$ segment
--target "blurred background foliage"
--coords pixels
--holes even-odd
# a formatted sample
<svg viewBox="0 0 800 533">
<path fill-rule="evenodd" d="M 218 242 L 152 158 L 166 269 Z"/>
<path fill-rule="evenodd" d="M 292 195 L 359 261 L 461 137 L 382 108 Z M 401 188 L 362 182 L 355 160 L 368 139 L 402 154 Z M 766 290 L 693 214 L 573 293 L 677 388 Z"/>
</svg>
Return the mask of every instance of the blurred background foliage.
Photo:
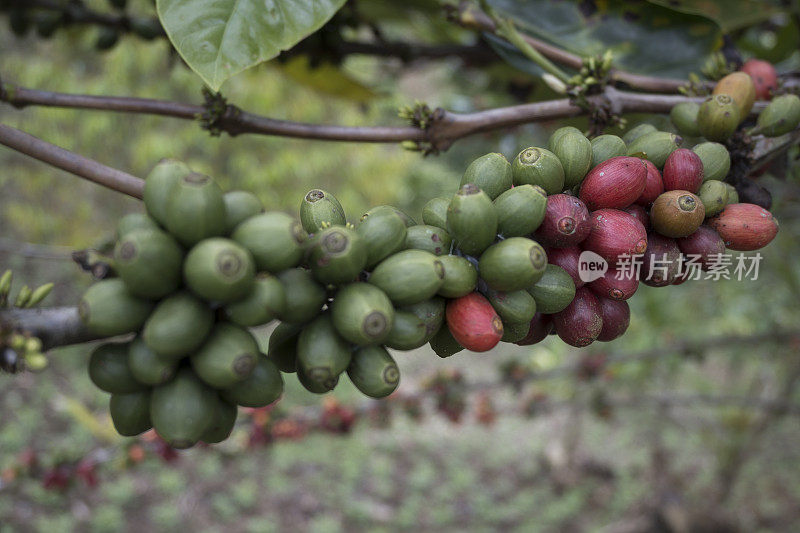
<svg viewBox="0 0 800 533">
<path fill-rule="evenodd" d="M 403 375 L 400 393 L 417 392 L 433 371 L 452 368 L 464 372 L 467 381 L 497 381 L 501 365 L 514 360 L 542 372 L 586 357 L 664 347 L 660 357 L 609 365 L 601 380 L 578 380 L 574 374 L 491 395 L 501 416 L 491 425 L 476 423 L 478 408 L 470 395 L 464 420 L 459 426 L 433 414 L 419 423 L 400 415 L 387 430 L 360 423 L 350 435 L 314 434 L 304 439 L 248 449 L 248 428 L 240 428 L 230 444 L 182 453 L 171 463 L 151 453 L 134 468 L 125 467 L 130 441 L 108 436 L 107 396 L 92 387 L 85 372 L 86 345 L 52 351 L 50 368 L 42 375 L 0 376 L 0 472 L 11 472 L 26 450 L 34 450 L 45 468 L 91 456 L 102 463 L 99 489 L 77 482 L 64 491 L 46 490 L 40 478 L 0 477 L 0 532 L 23 530 L 190 530 L 279 531 L 426 530 L 613 531 L 677 530 L 674 521 L 708 519 L 712 530 L 797 530 L 800 526 L 800 434 L 796 407 L 783 417 L 746 405 L 685 404 L 673 409 L 635 399 L 652 394 L 706 394 L 800 402 L 795 384 L 800 350 L 797 343 L 725 344 L 691 356 L 667 348 L 677 341 L 752 334 L 796 328 L 800 320 L 798 173 L 795 167 L 786 180 L 767 174 L 759 182 L 771 189 L 782 232 L 763 253 L 758 281 L 697 281 L 666 289 L 642 288 L 631 302 L 633 321 L 627 334 L 616 342 L 577 351 L 552 338 L 534 347 L 504 347 L 487 354 L 464 353 L 442 361 L 426 348 L 397 356 Z M 491 150 L 511 157 L 526 146 L 544 144 L 555 123 L 538 124 L 461 140 L 443 155 L 425 158 L 394 145 L 334 143 L 255 136 L 213 138 L 196 123 L 144 116 L 39 108 L 18 110 L 1 106 L 0 121 L 117 168 L 143 177 L 160 158 L 175 157 L 217 178 L 225 190 L 240 188 L 256 192 L 267 208 L 295 212 L 305 191 L 318 186 L 336 193 L 352 221 L 371 206 L 390 202 L 417 217 L 428 198 L 453 192 L 470 160 Z M 325 64 L 314 70 L 303 55 L 262 65 L 230 80 L 223 88 L 225 98 L 244 109 L 279 119 L 347 125 L 400 124 L 396 109 L 417 100 L 460 113 L 555 95 L 523 69 L 499 62 L 468 69 L 457 59 L 404 64 L 399 60 L 350 55 L 340 67 Z M 119 216 L 143 209 L 140 203 L 6 150 L 0 152 L 0 271 L 10 267 L 28 285 L 57 281 L 49 304 L 71 305 L 91 281 L 68 259 L 71 250 L 107 244 Z M 109 52 L 96 52 L 93 31 L 78 27 L 57 33 L 53 39 L 16 38 L 4 25 L 0 27 L 0 75 L 4 81 L 43 90 L 201 101 L 199 79 L 181 64 L 165 40 L 123 39 Z M 402 3 L 361 1 L 358 8 L 380 23 L 386 39 L 472 43 L 475 35 L 446 22 L 437 3 L 417 0 Z M 795 11 L 756 16 L 734 27 L 739 50 L 777 62 L 782 72 L 799 66 L 797 1 Z M 281 410 L 306 409 L 320 402 L 289 376 Z M 520 400 L 539 393 L 565 406 L 528 417 L 520 413 Z M 710 40 L 690 42 L 701 59 L 721 45 L 719 23 Z M 641 10 L 662 9 L 673 23 L 701 16 L 672 14 L 660 2 L 630 2 Z M 556 33 L 544 10 L 530 9 L 524 22 Z M 344 404 L 364 402 L 345 379 L 334 395 Z M 634 399 L 626 408 L 603 407 L 602 398 L 611 392 Z M 555 12 L 619 3 L 549 2 Z M 573 27 L 591 44 L 591 12 Z M 678 76 L 696 70 L 681 63 L 679 72 L 668 66 L 658 72 Z M 133 12 L 152 13 L 151 3 L 130 1 Z M 642 119 L 665 125 L 661 117 L 629 117 L 633 123 Z M 364 29 L 349 29 L 349 37 L 365 37 Z M 496 2 L 513 12 L 514 2 Z M 708 29 L 712 18 L 697 23 Z"/>
</svg>

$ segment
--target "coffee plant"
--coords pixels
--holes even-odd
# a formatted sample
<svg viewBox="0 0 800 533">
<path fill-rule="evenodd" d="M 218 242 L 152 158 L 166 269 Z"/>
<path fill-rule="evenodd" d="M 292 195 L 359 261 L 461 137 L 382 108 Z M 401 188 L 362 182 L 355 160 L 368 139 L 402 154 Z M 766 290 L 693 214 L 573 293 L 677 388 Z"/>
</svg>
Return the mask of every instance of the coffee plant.
<svg viewBox="0 0 800 533">
<path fill-rule="evenodd" d="M 428 199 L 419 222 L 396 207 L 382 204 L 354 217 L 331 192 L 316 187 L 297 200 L 294 213 L 266 211 L 257 196 L 245 190 L 223 191 L 214 179 L 174 158 L 157 163 L 144 181 L 0 124 L 0 144 L 143 201 L 143 211 L 120 218 L 112 251 L 101 257 L 80 256 L 79 263 L 98 278 L 74 308 L 30 311 L 53 287 L 22 288 L 11 304 L 11 271 L 0 278 L 0 368 L 10 372 L 45 368 L 44 350 L 55 346 L 109 338 L 88 351 L 88 375 L 97 387 L 110 394 L 109 411 L 118 434 L 135 437 L 153 428 L 164 443 L 176 449 L 224 441 L 231 433 L 241 407 L 257 411 L 273 405 L 283 395 L 283 374 L 294 373 L 308 391 L 324 395 L 346 378 L 367 397 L 385 398 L 397 389 L 401 373 L 392 353 L 427 346 L 442 359 L 463 351 L 488 352 L 501 342 L 528 347 L 554 336 L 575 348 L 622 337 L 632 320 L 628 302 L 641 282 L 654 288 L 682 284 L 721 267 L 726 251 L 758 251 L 779 233 L 770 192 L 752 179 L 777 160 L 790 160 L 800 139 L 800 108 L 796 76 L 779 74 L 771 62 L 718 52 L 686 79 L 648 77 L 625 69 L 636 62 L 627 54 L 576 55 L 524 34 L 512 2 L 466 2 L 441 8 L 453 24 L 482 32 L 477 54 L 519 65 L 565 98 L 460 115 L 419 103 L 399 110 L 408 126 L 386 127 L 317 126 L 258 117 L 230 104 L 219 91 L 225 80 L 272 57 L 284 62 L 305 53 L 329 65 L 341 62 L 349 49 L 343 35 L 367 23 L 354 2 L 282 0 L 278 10 L 253 2 L 222 2 L 221 12 L 205 0 L 157 0 L 157 16 L 129 14 L 126 2 L 110 2 L 107 14 L 81 3 L 0 1 L 12 31 L 21 37 L 33 29 L 43 39 L 72 26 L 92 26 L 98 51 L 112 48 L 126 32 L 144 39 L 168 38 L 181 60 L 205 82 L 203 105 L 142 99 L 50 93 L 0 82 L 0 100 L 17 107 L 36 105 L 148 113 L 197 121 L 213 135 L 249 133 L 330 140 L 397 143 L 426 155 L 440 153 L 465 136 L 537 121 L 587 114 L 590 128 L 558 127 L 545 146 L 517 147 L 516 153 L 487 153 L 467 163 L 456 194 Z M 457 421 L 464 409 L 458 380 L 436 378 L 430 384 L 440 411 Z M 346 432 L 356 414 L 329 405 L 321 425 Z M 624 112 L 662 113 L 670 122 L 628 124 Z M 490 396 L 482 394 L 477 419 L 489 424 L 495 417 Z M 264 352 L 248 328 L 275 325 Z M 385 54 L 411 55 L 415 50 L 381 41 Z M 594 359 L 579 369 L 587 379 L 596 375 L 603 362 Z M 601 401 L 597 412 L 608 413 L 608 402 Z M 65 483 L 56 471 L 51 484 Z M 96 482 L 86 467 L 86 483 Z M 237 36 L 221 39 L 229 28 Z M 619 127 L 621 136 L 604 132 Z"/>
</svg>

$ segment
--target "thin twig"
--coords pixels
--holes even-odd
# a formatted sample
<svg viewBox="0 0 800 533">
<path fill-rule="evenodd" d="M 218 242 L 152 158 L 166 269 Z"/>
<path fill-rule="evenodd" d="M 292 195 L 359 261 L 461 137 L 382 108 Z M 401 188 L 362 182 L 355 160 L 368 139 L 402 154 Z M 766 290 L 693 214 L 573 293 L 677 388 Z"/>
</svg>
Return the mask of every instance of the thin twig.
<svg viewBox="0 0 800 533">
<path fill-rule="evenodd" d="M 31 135 L 6 125 L 0 123 L 0 144 L 56 167 L 111 189 L 139 199 L 142 198 L 144 183 L 142 179 L 103 164 L 37 138 Z"/>
</svg>

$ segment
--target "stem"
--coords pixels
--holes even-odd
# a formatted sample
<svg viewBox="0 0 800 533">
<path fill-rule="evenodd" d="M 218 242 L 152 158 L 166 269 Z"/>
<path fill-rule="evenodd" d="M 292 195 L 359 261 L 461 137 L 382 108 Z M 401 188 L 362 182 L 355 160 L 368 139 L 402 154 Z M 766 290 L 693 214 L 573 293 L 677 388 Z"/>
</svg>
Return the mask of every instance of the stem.
<svg viewBox="0 0 800 533">
<path fill-rule="evenodd" d="M 86 329 L 80 318 L 77 307 L 53 307 L 55 308 L 29 309 L 20 309 L 16 308 L 0 309 L 0 331 L 17 331 L 27 333 L 41 340 L 44 350 L 59 346 L 83 343 L 99 338 L 98 336 L 90 334 Z"/>
<path fill-rule="evenodd" d="M 58 168 L 135 198 L 141 199 L 143 194 L 144 181 L 139 178 L 44 141 L 33 136 L 4 124 L 0 123 L 0 143 L 10 148 Z"/>
</svg>

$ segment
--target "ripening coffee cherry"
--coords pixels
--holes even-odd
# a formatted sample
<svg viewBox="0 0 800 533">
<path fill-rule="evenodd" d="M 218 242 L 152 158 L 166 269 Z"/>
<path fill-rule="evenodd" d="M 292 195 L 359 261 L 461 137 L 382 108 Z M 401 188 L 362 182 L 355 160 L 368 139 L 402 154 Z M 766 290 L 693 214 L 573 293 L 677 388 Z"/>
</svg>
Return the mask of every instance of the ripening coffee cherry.
<svg viewBox="0 0 800 533">
<path fill-rule="evenodd" d="M 468 255 L 477 256 L 487 248 L 495 239 L 497 232 L 497 213 L 490 197 L 474 184 L 466 184 L 459 189 L 450 202 L 447 213 L 447 229 L 453 239 L 455 246 Z"/>
<path fill-rule="evenodd" d="M 704 224 L 699 227 L 695 232 L 688 236 L 676 240 L 678 246 L 685 259 L 688 256 L 696 256 L 695 262 L 704 270 L 716 261 L 721 255 L 725 253 L 725 244 L 723 240 L 716 230 L 709 226 Z"/>
<path fill-rule="evenodd" d="M 114 251 L 115 269 L 132 295 L 150 299 L 159 299 L 175 291 L 181 283 L 182 275 L 183 250 L 169 234 L 158 229 L 130 231 L 119 240 Z"/>
<path fill-rule="evenodd" d="M 103 343 L 92 352 L 89 360 L 88 369 L 90 380 L 101 390 L 114 394 L 125 394 L 144 390 L 148 386 L 136 380 L 128 364 L 128 357 L 129 343 Z"/>
<path fill-rule="evenodd" d="M 489 153 L 474 160 L 467 168 L 460 183 L 461 187 L 471 183 L 483 191 L 493 200 L 505 191 L 511 188 L 513 182 L 511 165 L 503 155 L 499 153 Z"/>
<path fill-rule="evenodd" d="M 703 182 L 704 172 L 703 162 L 696 153 L 688 149 L 681 148 L 674 151 L 669 155 L 665 163 L 662 176 L 663 183 L 665 191 L 678 190 L 684 190 L 696 194 Z"/>
<path fill-rule="evenodd" d="M 148 318 L 153 307 L 152 302 L 133 296 L 121 279 L 110 278 L 102 280 L 95 283 L 84 293 L 78 305 L 79 316 L 90 332 L 102 336 L 114 336 L 132 332 L 139 330 Z"/>
<path fill-rule="evenodd" d="M 730 95 L 733 99 L 738 109 L 740 120 L 744 120 L 750 112 L 754 103 L 756 95 L 754 83 L 750 76 L 744 72 L 734 72 L 727 75 L 718 81 L 713 90 L 712 95 L 725 94 Z"/>
<path fill-rule="evenodd" d="M 772 92 L 777 88 L 777 73 L 773 65 L 767 61 L 756 59 L 750 59 L 743 64 L 741 71 L 749 74 L 753 81 L 756 95 L 760 100 L 769 100 Z"/>
<path fill-rule="evenodd" d="M 750 251 L 759 249 L 770 243 L 778 232 L 779 227 L 778 222 L 769 211 L 753 204 L 736 203 L 729 205 L 720 213 L 709 220 L 709 225 L 719 233 L 727 248 L 738 251 Z"/>
<path fill-rule="evenodd" d="M 315 234 L 309 243 L 307 254 L 308 263 L 315 278 L 323 284 L 341 284 L 353 281 L 366 266 L 368 258 L 366 245 L 357 232 L 344 226 L 333 226 L 322 230 Z"/>
<path fill-rule="evenodd" d="M 643 161 L 637 157 L 619 156 L 605 161 L 593 168 L 586 176 L 581 185 L 579 197 L 590 211 L 602 208 L 623 208 L 637 201 L 644 191 L 647 183 L 647 167 Z"/>
<path fill-rule="evenodd" d="M 161 357 L 173 360 L 179 359 L 191 353 L 201 346 L 212 327 L 214 319 L 214 314 L 207 304 L 189 292 L 178 292 L 160 301 L 145 323 L 142 332 L 142 337 L 147 346 Z"/>
<path fill-rule="evenodd" d="M 338 382 L 339 375 L 346 370 L 351 360 L 351 353 L 350 345 L 338 334 L 329 314 L 322 314 L 304 327 L 299 336 L 297 346 L 297 365 L 298 375 L 311 392 L 320 393 L 332 390 Z"/>
<path fill-rule="evenodd" d="M 701 134 L 710 141 L 722 142 L 728 139 L 736 130 L 741 120 L 739 109 L 736 103 L 730 95 L 724 94 L 716 94 L 718 95 L 708 97 L 701 105 L 698 114 L 698 123 Z"/>
<path fill-rule="evenodd" d="M 600 297 L 598 301 L 600 308 L 603 326 L 597 340 L 603 342 L 609 342 L 623 335 L 628 328 L 630 321 L 630 309 L 628 303 L 623 300 L 616 300 Z"/>
<path fill-rule="evenodd" d="M 354 352 L 351 362 L 347 370 L 348 376 L 357 389 L 367 396 L 374 398 L 382 398 L 391 394 L 398 387 L 400 380 L 400 373 L 396 363 L 389 353 L 381 346 L 360 347 Z"/>
<path fill-rule="evenodd" d="M 169 193 L 169 197 L 166 208 L 165 225 L 168 231 L 180 242 L 187 247 L 192 246 L 204 239 L 224 235 L 226 228 L 226 220 L 225 205 L 222 191 L 210 176 L 192 172 L 179 178 Z"/>
<path fill-rule="evenodd" d="M 683 190 L 672 190 L 664 193 L 657 198 L 651 209 L 650 217 L 653 228 L 662 235 L 675 238 L 688 236 L 696 230 L 702 223 L 705 216 L 705 207 L 699 198 L 690 192 Z"/>
<path fill-rule="evenodd" d="M 234 324 L 220 321 L 213 329 L 203 344 L 190 358 L 191 365 L 198 377 L 208 384 L 217 389 L 227 388 L 247 378 L 251 373 L 257 362 L 259 351 L 257 342 L 248 330 Z"/>
<path fill-rule="evenodd" d="M 676 240 L 653 232 L 648 235 L 648 247 L 643 256 L 640 273 L 640 280 L 648 286 L 659 287 L 670 285 L 677 279 L 681 265 L 681 255 Z"/>
<path fill-rule="evenodd" d="M 434 254 L 421 250 L 404 250 L 393 255 L 383 261 L 375 268 L 369 278 L 369 282 L 382 290 L 396 305 L 411 305 L 428 299 L 434 296 L 443 284 L 445 272 L 442 264 Z"/>
<path fill-rule="evenodd" d="M 385 293 L 373 284 L 358 282 L 344 286 L 337 292 L 331 307 L 331 318 L 337 331 L 345 340 L 360 346 L 380 343 L 384 341 L 391 331 L 394 322 L 395 314 L 391 301 Z"/>
<path fill-rule="evenodd" d="M 514 343 L 520 346 L 527 346 L 539 343 L 545 339 L 551 332 L 553 328 L 552 321 L 552 315 L 537 312 L 534 317 L 530 322 L 528 328 L 528 332 L 525 337 L 524 337 Z"/>
<path fill-rule="evenodd" d="M 548 264 L 542 277 L 533 285 L 526 289 L 533 297 L 536 303 L 536 312 L 551 314 L 563 310 L 574 298 L 576 289 L 575 284 L 568 272 L 561 267 L 554 264 Z"/>
<path fill-rule="evenodd" d="M 548 194 L 556 194 L 563 191 L 565 179 L 563 167 L 558 157 L 550 151 L 542 148 L 530 147 L 521 151 L 514 159 L 512 167 L 513 181 L 514 186 L 527 185 L 539 186 Z"/>
<path fill-rule="evenodd" d="M 513 237 L 526 236 L 534 232 L 541 224 L 544 219 L 547 205 L 547 195 L 542 187 L 527 184 L 516 186 L 503 193 L 494 200 L 494 204 L 497 214 L 498 223 L 497 232 L 505 237 Z"/>
<path fill-rule="evenodd" d="M 659 169 L 663 168 L 668 156 L 682 144 L 683 140 L 680 136 L 668 132 L 656 131 L 645 134 L 629 143 L 627 155 L 634 156 L 644 154 L 645 158 L 653 163 Z"/>
<path fill-rule="evenodd" d="M 591 140 L 592 152 L 592 163 L 591 168 L 595 167 L 601 163 L 615 157 L 627 155 L 627 146 L 621 138 L 615 135 L 604 134 L 598 136 Z"/>
<path fill-rule="evenodd" d="M 548 197 L 543 221 L 534 234 L 534 238 L 544 246 L 556 248 L 562 248 L 576 245 L 583 241 L 589 234 L 591 227 L 589 221 L 589 214 L 586 205 L 576 197 L 565 194 L 556 194 Z"/>
<path fill-rule="evenodd" d="M 584 283 L 580 278 L 579 273 L 579 258 L 582 250 L 577 246 L 570 246 L 563 248 L 547 248 L 547 255 L 549 264 L 557 265 L 565 270 L 569 274 L 577 288 L 583 287 Z"/>
<path fill-rule="evenodd" d="M 311 234 L 315 233 L 329 226 L 343 226 L 347 223 L 343 207 L 335 196 L 321 189 L 313 189 L 305 195 L 300 207 L 300 220 L 305 231 Z"/>
<path fill-rule="evenodd" d="M 499 242 L 489 247 L 481 256 L 478 267 L 481 278 L 493 289 L 500 291 L 515 291 L 527 288 L 537 282 L 543 276 L 547 263 L 547 256 L 542 246 L 533 240 L 522 237 L 513 237 Z"/>
<path fill-rule="evenodd" d="M 216 399 L 214 410 L 208 415 L 213 419 L 209 426 L 203 433 L 200 440 L 206 444 L 213 444 L 221 442 L 225 440 L 230 436 L 236 421 L 238 414 L 238 409 L 235 403 L 229 402 L 221 398 Z"/>
<path fill-rule="evenodd" d="M 266 406 L 276 401 L 282 395 L 284 388 L 284 383 L 278 367 L 274 361 L 260 353 L 250 376 L 228 388 L 220 391 L 220 395 L 227 401 L 244 407 L 257 408 Z"/>
<path fill-rule="evenodd" d="M 647 172 L 645 187 L 640 197 L 636 200 L 636 204 L 644 206 L 649 206 L 664 190 L 664 185 L 662 175 L 656 166 L 650 160 L 644 160 Z"/>
<path fill-rule="evenodd" d="M 587 346 L 596 340 L 602 331 L 603 323 L 600 305 L 597 297 L 587 288 L 578 288 L 572 302 L 563 310 L 553 315 L 553 323 L 557 334 L 564 342 L 572 346 L 579 347 Z"/>
<path fill-rule="evenodd" d="M 238 225 L 230 237 L 250 252 L 254 258 L 257 269 L 275 274 L 298 265 L 303 257 L 303 248 L 308 238 L 307 234 L 296 220 L 287 214 L 279 212 L 269 212 L 250 217 Z"/>
<path fill-rule="evenodd" d="M 582 244 L 583 249 L 597 253 L 611 265 L 615 265 L 623 258 L 643 253 L 647 247 L 647 238 L 645 229 L 639 220 L 625 212 L 614 209 L 601 209 L 594 211 L 590 214 L 591 228 L 590 234 Z"/>
<path fill-rule="evenodd" d="M 173 380 L 153 389 L 150 400 L 150 412 L 152 424 L 158 435 L 174 448 L 183 449 L 191 447 L 198 442 L 215 420 L 209 414 L 215 411 L 218 395 L 213 389 L 198 379 L 190 368 L 181 369 Z"/>
<path fill-rule="evenodd" d="M 650 220 L 649 215 L 647 209 L 641 205 L 637 204 L 633 204 L 620 210 L 627 213 L 637 219 L 644 226 L 646 230 L 650 230 Z"/>
<path fill-rule="evenodd" d="M 619 267 L 610 266 L 603 276 L 589 283 L 588 286 L 598 297 L 609 298 L 615 300 L 626 300 L 633 296 L 639 285 L 639 279 L 632 272 L 620 269 Z"/>
<path fill-rule="evenodd" d="M 255 263 L 249 251 L 233 240 L 222 238 L 210 238 L 200 242 L 191 249 L 187 255 L 183 267 L 184 278 L 188 287 L 196 294 L 206 300 L 227 303 L 233 302 L 243 298 L 251 292 L 255 277 Z"/>
<path fill-rule="evenodd" d="M 447 303 L 446 314 L 447 325 L 455 340 L 462 346 L 470 351 L 481 352 L 490 350 L 499 342 L 503 335 L 503 323 L 488 300 L 476 291 L 460 298 L 451 300 Z"/>
</svg>

